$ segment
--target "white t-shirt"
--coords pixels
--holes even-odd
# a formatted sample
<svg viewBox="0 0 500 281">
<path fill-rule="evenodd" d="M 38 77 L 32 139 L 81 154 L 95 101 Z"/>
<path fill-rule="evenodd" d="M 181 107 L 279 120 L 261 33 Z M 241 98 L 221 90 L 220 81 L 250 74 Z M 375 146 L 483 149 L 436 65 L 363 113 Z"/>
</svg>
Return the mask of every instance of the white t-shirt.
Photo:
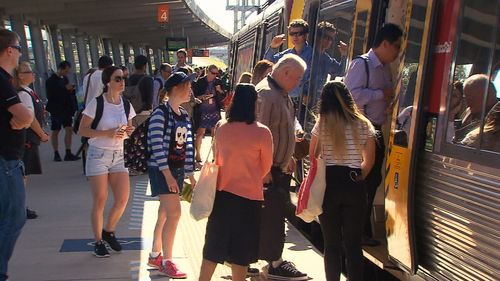
<svg viewBox="0 0 500 281">
<path fill-rule="evenodd" d="M 361 168 L 361 164 L 363 160 L 362 151 L 358 151 L 357 147 L 363 148 L 366 144 L 368 138 L 371 134 L 368 129 L 368 126 L 363 122 L 358 122 L 358 130 L 359 138 L 358 142 L 354 142 L 352 134 L 352 129 L 350 125 L 347 126 L 345 132 L 346 133 L 345 137 L 347 153 L 341 156 L 336 155 L 335 157 L 333 154 L 333 148 L 332 144 L 324 140 L 329 138 L 329 136 L 321 132 L 322 148 L 322 156 L 327 166 L 339 165 L 343 166 L 347 166 L 353 168 Z M 316 122 L 315 126 L 313 127 L 312 134 L 319 137 L 320 129 L 319 122 Z"/>
<path fill-rule="evenodd" d="M 34 107 L 32 99 L 30 95 L 26 92 L 22 90 L 18 92 L 18 95 L 20 99 L 22 104 L 28 108 L 33 114 L 34 112 Z M 31 89 L 24 87 L 22 87 L 26 90 L 30 92 L 31 92 Z"/>
<path fill-rule="evenodd" d="M 90 77 L 90 81 L 88 93 L 87 98 L 84 106 L 88 106 L 90 102 L 91 101 L 96 97 L 102 94 L 104 86 L 102 82 L 102 73 L 103 71 L 98 69 L 93 72 Z M 84 77 L 83 82 L 83 91 L 82 93 L 84 99 L 87 86 L 89 74 Z"/>
<path fill-rule="evenodd" d="M 128 123 L 126 118 L 123 100 L 117 105 L 107 102 L 105 97 L 104 102 L 103 113 L 96 130 L 101 130 L 118 129 L 122 125 L 127 125 Z M 96 147 L 104 149 L 117 150 L 123 149 L 123 139 L 112 138 L 106 137 L 99 137 L 95 138 L 89 138 L 89 144 Z M 97 102 L 95 98 L 90 101 L 90 102 L 83 112 L 85 115 L 93 119 L 94 119 L 96 112 Z M 130 112 L 128 118 L 129 120 L 133 118 L 136 114 L 132 106 L 130 106 Z"/>
</svg>

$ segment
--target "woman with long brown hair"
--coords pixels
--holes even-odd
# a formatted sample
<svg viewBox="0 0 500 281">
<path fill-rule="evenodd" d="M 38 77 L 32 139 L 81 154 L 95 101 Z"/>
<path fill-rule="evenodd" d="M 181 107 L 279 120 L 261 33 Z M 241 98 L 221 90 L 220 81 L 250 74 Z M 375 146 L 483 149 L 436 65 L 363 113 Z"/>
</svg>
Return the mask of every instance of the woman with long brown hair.
<svg viewBox="0 0 500 281">
<path fill-rule="evenodd" d="M 323 89 L 320 102 L 320 116 L 313 129 L 309 153 L 310 157 L 316 157 L 320 153 L 326 164 L 326 189 L 323 204 L 323 212 L 319 217 L 324 239 L 324 259 L 327 281 L 340 280 L 342 261 L 342 251 L 345 255 L 348 279 L 352 281 L 362 280 L 363 257 L 361 245 L 363 229 L 363 220 L 366 210 L 366 195 L 364 179 L 371 169 L 375 158 L 375 132 L 374 128 L 368 119 L 360 113 L 350 93 L 344 83 L 336 81 L 326 83 Z"/>
</svg>

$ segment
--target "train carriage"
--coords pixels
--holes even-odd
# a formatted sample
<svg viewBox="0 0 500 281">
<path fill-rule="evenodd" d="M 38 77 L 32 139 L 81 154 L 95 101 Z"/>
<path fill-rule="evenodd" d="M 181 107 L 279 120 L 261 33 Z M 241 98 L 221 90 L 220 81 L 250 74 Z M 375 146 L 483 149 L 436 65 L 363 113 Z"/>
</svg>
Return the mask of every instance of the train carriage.
<svg viewBox="0 0 500 281">
<path fill-rule="evenodd" d="M 423 278 L 429 280 L 497 280 L 500 275 L 500 104 L 500 0 L 361 0 L 355 1 L 345 0 L 275 1 L 232 38 L 230 67 L 234 84 L 241 72 L 248 71 L 261 58 L 274 35 L 286 32 L 286 26 L 290 19 L 301 17 L 309 22 L 311 31 L 308 40 L 314 49 L 310 80 L 307 89 L 302 90 L 308 95 L 305 112 L 297 114 L 307 132 L 312 129 L 320 91 L 324 82 L 343 76 L 352 58 L 368 51 L 379 28 L 386 22 L 396 23 L 403 29 L 404 33 L 399 59 L 390 66 L 396 92 L 384 131 L 387 143 L 386 148 L 385 178 L 375 200 L 372 220 L 375 235 L 383 241 L 382 246 L 375 248 L 367 247 L 364 252 L 369 261 L 403 279 Z M 329 21 L 337 26 L 337 41 L 348 42 L 349 50 L 348 56 L 343 58 L 335 44 L 326 51 L 332 57 L 344 63 L 341 73 L 320 73 L 321 52 L 319 46 L 320 38 L 314 27 L 321 21 Z M 457 136 L 464 121 L 471 112 L 471 103 L 476 103 L 476 116 L 475 127 L 462 137 Z M 471 76 L 489 79 L 487 86 L 464 93 L 460 86 L 472 80 Z M 307 159 L 302 166 L 307 171 Z"/>
</svg>

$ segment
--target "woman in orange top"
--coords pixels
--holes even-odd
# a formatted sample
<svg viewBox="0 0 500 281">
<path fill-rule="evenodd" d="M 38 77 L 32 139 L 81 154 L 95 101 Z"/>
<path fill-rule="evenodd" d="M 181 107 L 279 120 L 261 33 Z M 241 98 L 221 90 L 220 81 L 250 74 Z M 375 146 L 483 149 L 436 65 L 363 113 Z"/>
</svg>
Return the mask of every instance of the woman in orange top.
<svg viewBox="0 0 500 281">
<path fill-rule="evenodd" d="M 270 170 L 272 163 L 273 144 L 270 130 L 262 124 L 255 121 L 255 105 L 257 98 L 257 92 L 252 84 L 237 84 L 234 97 L 227 113 L 227 122 L 222 123 L 217 130 L 215 136 L 215 155 L 216 163 L 219 167 L 216 196 L 212 212 L 208 219 L 203 254 L 203 261 L 199 281 L 210 280 L 218 263 L 228 262 L 232 264 L 232 280 L 245 280 L 248 264 L 257 261 L 258 254 L 261 206 L 264 199 L 263 192 L 263 178 Z"/>
</svg>

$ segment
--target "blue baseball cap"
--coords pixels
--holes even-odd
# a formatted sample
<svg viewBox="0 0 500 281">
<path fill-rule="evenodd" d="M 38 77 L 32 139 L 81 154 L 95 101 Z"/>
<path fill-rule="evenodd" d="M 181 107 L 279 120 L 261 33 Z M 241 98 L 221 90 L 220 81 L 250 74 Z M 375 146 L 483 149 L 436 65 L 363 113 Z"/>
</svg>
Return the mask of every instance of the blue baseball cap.
<svg viewBox="0 0 500 281">
<path fill-rule="evenodd" d="M 196 74 L 194 73 L 190 75 L 186 75 L 185 73 L 181 72 L 175 72 L 168 78 L 164 85 L 165 90 L 168 91 L 175 86 L 185 82 L 188 81 L 192 81 L 196 78 Z"/>
</svg>

